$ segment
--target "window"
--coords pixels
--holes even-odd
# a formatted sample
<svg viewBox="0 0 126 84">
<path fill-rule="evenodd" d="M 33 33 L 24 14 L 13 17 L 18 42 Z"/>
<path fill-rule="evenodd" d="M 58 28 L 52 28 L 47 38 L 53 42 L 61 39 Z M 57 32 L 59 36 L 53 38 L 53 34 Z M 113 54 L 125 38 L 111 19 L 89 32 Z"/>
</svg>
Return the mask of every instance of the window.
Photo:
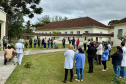
<svg viewBox="0 0 126 84">
<path fill-rule="evenodd" d="M 89 31 L 85 31 L 85 33 L 89 33 Z"/>
<path fill-rule="evenodd" d="M 102 31 L 99 32 L 102 33 Z"/>
<path fill-rule="evenodd" d="M 71 31 L 70 34 L 73 34 L 73 31 Z"/>
<path fill-rule="evenodd" d="M 67 32 L 64 33 L 67 34 Z"/>
<path fill-rule="evenodd" d="M 48 33 L 51 34 L 51 32 Z"/>
<path fill-rule="evenodd" d="M 44 33 L 47 34 L 47 32 Z"/>
<path fill-rule="evenodd" d="M 122 36 L 123 30 L 124 29 L 118 29 L 118 35 Z"/>
<path fill-rule="evenodd" d="M 77 31 L 77 34 L 80 34 L 80 31 Z"/>
</svg>

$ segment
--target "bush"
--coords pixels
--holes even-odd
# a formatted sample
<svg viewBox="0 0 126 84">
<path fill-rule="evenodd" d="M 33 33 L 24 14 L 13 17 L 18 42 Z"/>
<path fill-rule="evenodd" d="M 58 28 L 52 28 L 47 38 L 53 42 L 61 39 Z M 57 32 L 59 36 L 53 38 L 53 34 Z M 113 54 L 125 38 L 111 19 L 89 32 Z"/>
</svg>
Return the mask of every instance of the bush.
<svg viewBox="0 0 126 84">
<path fill-rule="evenodd" d="M 26 64 L 24 65 L 26 68 L 30 68 L 32 64 L 31 60 L 30 62 L 26 62 Z"/>
</svg>

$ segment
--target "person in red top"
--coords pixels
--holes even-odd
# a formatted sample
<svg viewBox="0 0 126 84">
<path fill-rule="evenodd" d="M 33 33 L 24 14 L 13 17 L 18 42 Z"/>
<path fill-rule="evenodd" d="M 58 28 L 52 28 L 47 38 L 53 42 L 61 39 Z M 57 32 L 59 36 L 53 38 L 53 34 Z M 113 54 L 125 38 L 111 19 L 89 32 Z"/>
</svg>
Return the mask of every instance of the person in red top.
<svg viewBox="0 0 126 84">
<path fill-rule="evenodd" d="M 78 40 L 76 42 L 76 47 L 78 50 L 78 46 L 80 42 L 79 37 Z"/>
</svg>

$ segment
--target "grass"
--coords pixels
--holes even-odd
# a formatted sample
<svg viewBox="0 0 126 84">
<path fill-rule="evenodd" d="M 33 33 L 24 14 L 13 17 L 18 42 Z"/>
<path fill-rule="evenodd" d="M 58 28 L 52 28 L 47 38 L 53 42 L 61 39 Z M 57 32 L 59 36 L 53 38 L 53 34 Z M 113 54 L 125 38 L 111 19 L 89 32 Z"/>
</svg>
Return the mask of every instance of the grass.
<svg viewBox="0 0 126 84">
<path fill-rule="evenodd" d="M 23 60 L 22 65 L 16 67 L 16 68 L 11 75 L 7 81 L 6 84 L 64 84 L 61 82 L 64 78 L 64 72 L 65 74 L 64 65 L 64 52 L 56 52 L 58 53 L 41 54 L 34 55 L 30 55 L 24 56 Z M 103 69 L 103 65 L 96 65 L 94 62 L 94 73 L 90 74 L 86 72 L 88 72 L 89 64 L 88 66 L 87 56 L 86 59 L 84 71 L 84 81 L 79 83 L 78 84 L 110 84 L 110 81 L 114 78 L 114 74 L 115 75 L 113 70 L 111 61 L 109 61 L 107 62 L 107 66 L 108 70 L 105 72 L 100 71 Z M 24 67 L 24 66 L 27 61 L 32 61 L 33 65 L 29 69 Z M 67 84 L 73 84 L 77 84 L 77 83 L 74 79 L 76 79 L 75 75 L 73 79 L 73 83 L 69 82 L 70 76 L 70 72 L 68 72 L 68 79 Z M 115 48 L 113 48 L 111 54 L 115 52 Z M 73 70 L 75 74 L 75 65 L 73 69 Z"/>
</svg>

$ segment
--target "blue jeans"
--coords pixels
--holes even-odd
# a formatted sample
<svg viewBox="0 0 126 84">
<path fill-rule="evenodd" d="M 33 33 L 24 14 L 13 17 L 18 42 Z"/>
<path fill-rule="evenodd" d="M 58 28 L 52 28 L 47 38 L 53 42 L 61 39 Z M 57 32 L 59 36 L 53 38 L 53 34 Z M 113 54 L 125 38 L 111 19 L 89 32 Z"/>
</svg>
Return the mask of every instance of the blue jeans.
<svg viewBox="0 0 126 84">
<path fill-rule="evenodd" d="M 56 50 L 57 44 L 54 43 L 54 47 Z"/>
<path fill-rule="evenodd" d="M 40 47 L 40 43 L 38 43 L 38 47 Z"/>
<path fill-rule="evenodd" d="M 80 74 L 81 76 L 81 80 L 83 80 L 83 69 L 80 68 L 75 70 L 77 70 L 77 79 L 80 80 Z"/>
<path fill-rule="evenodd" d="M 115 76 L 118 77 L 120 76 L 120 65 L 113 65 L 114 73 L 115 71 Z"/>
<path fill-rule="evenodd" d="M 46 48 L 46 43 L 44 43 L 44 48 Z"/>
<path fill-rule="evenodd" d="M 34 48 L 36 48 L 36 43 L 34 43 Z"/>
<path fill-rule="evenodd" d="M 49 42 L 48 45 L 48 49 L 50 45 L 50 44 Z"/>
<path fill-rule="evenodd" d="M 125 78 L 125 67 L 120 66 L 120 70 L 121 68 L 120 73 L 120 74 L 122 78 Z"/>
<path fill-rule="evenodd" d="M 51 43 L 51 48 L 53 48 L 53 43 Z"/>
<path fill-rule="evenodd" d="M 78 50 L 78 45 L 76 45 L 76 49 Z"/>
<path fill-rule="evenodd" d="M 75 44 L 72 44 L 74 47 L 75 50 Z"/>
</svg>

